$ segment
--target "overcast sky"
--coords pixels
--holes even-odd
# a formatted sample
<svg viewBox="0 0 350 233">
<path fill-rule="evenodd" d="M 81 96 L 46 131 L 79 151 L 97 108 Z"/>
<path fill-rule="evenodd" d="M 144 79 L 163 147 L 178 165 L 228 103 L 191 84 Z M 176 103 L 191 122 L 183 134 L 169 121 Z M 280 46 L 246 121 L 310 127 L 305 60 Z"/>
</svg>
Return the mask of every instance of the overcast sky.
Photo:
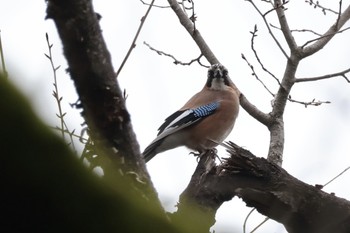
<svg viewBox="0 0 350 233">
<path fill-rule="evenodd" d="M 194 94 L 202 88 L 206 80 L 206 69 L 196 64 L 189 66 L 174 65 L 170 58 L 158 55 L 143 45 L 143 40 L 158 49 L 170 54 L 185 62 L 199 56 L 199 50 L 181 25 L 173 12 L 169 9 L 154 8 L 151 11 L 131 56 L 119 77 L 120 86 L 128 92 L 127 105 L 132 117 L 133 125 L 142 150 L 155 138 L 157 129 L 166 117 L 178 109 Z M 291 94 L 294 99 L 302 101 L 320 100 L 332 102 L 328 104 L 306 108 L 300 104 L 288 103 L 285 114 L 285 124 L 286 140 L 283 167 L 291 174 L 309 184 L 324 184 L 350 165 L 350 85 L 343 79 L 339 77 L 329 80 L 298 84 L 293 89 Z M 67 67 L 57 33 L 52 20 L 44 20 L 46 6 L 45 1 L 34 1 L 22 0 L 12 1 L 0 0 L 0 28 L 7 66 L 10 78 L 30 99 L 37 112 L 48 125 L 54 126 L 58 124 L 56 104 L 51 94 L 53 78 L 49 62 L 43 54 L 48 52 L 45 37 L 47 31 L 53 45 L 54 64 L 62 66 L 58 72 L 59 86 L 70 127 L 79 129 L 82 122 L 78 112 L 68 105 L 77 100 L 73 84 L 64 71 Z M 251 33 L 256 23 L 258 27 L 258 36 L 255 43 L 258 52 L 266 67 L 278 77 L 282 77 L 286 63 L 282 54 L 269 36 L 264 23 L 248 1 L 238 1 L 222 0 L 215 4 L 209 0 L 195 1 L 198 29 L 218 58 L 229 70 L 231 78 L 248 99 L 266 113 L 271 110 L 271 96 L 251 74 L 251 70 L 241 58 L 241 52 L 253 63 L 265 83 L 275 92 L 278 87 L 273 79 L 259 69 L 250 47 Z M 147 7 L 137 0 L 112 1 L 94 0 L 95 11 L 102 15 L 101 24 L 103 34 L 112 57 L 114 68 L 117 70 L 129 47 Z M 150 174 L 162 201 L 169 211 L 173 211 L 179 195 L 187 185 L 196 166 L 196 161 L 186 148 L 179 148 L 158 155 L 147 164 Z M 350 30 L 337 36 L 318 54 L 302 61 L 296 77 L 312 77 L 341 71 L 350 67 Z M 268 148 L 269 136 L 267 129 L 241 110 L 232 134 L 226 139 L 233 141 L 261 157 L 266 157 Z M 336 15 L 329 13 L 325 17 L 320 10 L 314 9 L 302 1 L 294 1 L 288 7 L 286 14 L 292 29 L 311 29 L 319 33 L 324 33 L 336 19 Z M 239 199 L 235 199 L 221 207 L 217 215 L 216 232 L 241 232 L 243 221 L 250 209 Z M 350 200 L 349 171 L 324 189 Z M 257 232 L 285 232 L 281 225 L 271 220 Z M 296 41 L 300 44 L 316 37 L 310 34 L 295 33 Z M 248 229 L 254 228 L 264 217 L 255 213 L 248 223 Z M 337 1 L 323 1 L 327 7 L 338 10 Z M 278 25 L 274 13 L 270 13 L 269 19 L 276 26 Z M 166 5 L 166 0 L 157 0 L 157 5 Z M 279 39 L 284 40 L 277 29 L 273 29 Z M 225 150 L 220 150 L 220 156 L 226 156 Z M 350 2 L 346 0 L 343 4 L 345 9 Z M 281 43 L 286 48 L 286 42 Z"/>
</svg>

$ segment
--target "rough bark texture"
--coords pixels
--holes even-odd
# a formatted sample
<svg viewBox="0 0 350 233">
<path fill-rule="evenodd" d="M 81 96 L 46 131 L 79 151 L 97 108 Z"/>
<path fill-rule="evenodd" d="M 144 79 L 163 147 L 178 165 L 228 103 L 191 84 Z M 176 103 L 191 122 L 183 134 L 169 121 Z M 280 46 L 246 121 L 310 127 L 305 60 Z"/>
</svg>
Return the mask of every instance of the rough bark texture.
<svg viewBox="0 0 350 233">
<path fill-rule="evenodd" d="M 129 176 L 131 183 L 135 186 L 135 190 L 143 189 L 148 191 L 148 196 L 158 201 L 143 160 L 140 155 L 139 145 L 132 129 L 130 117 L 126 109 L 123 96 L 115 77 L 115 73 L 111 61 L 111 57 L 102 36 L 99 24 L 99 15 L 94 12 L 91 0 L 49 0 L 47 8 L 47 18 L 53 19 L 55 23 L 63 45 L 63 50 L 69 66 L 68 71 L 75 84 L 80 103 L 79 106 L 83 109 L 82 114 L 90 130 L 90 134 L 94 143 L 99 149 L 99 153 L 105 155 L 104 169 L 105 175 L 111 177 L 121 175 Z"/>
<path fill-rule="evenodd" d="M 254 207 L 261 213 L 283 224 L 289 233 L 302 233 L 350 232 L 350 202 L 346 200 L 324 192 L 317 187 L 309 185 L 288 174 L 284 169 L 274 163 L 270 162 L 263 158 L 258 158 L 245 149 L 241 148 L 231 142 L 227 147 L 231 157 L 218 166 L 214 165 L 212 155 L 208 154 L 202 157 L 194 174 L 190 183 L 181 196 L 178 208 L 178 213 L 185 212 L 189 206 L 197 206 L 205 214 L 206 220 L 202 220 L 209 231 L 210 224 L 215 222 L 215 213 L 222 203 L 229 200 L 235 196 L 240 197 L 249 207 Z"/>
</svg>

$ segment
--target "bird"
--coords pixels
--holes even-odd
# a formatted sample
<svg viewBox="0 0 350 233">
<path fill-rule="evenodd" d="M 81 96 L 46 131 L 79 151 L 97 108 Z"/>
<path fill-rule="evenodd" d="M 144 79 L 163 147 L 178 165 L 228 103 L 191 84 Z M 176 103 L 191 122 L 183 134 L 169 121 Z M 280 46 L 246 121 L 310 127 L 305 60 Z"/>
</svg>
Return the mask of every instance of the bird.
<svg viewBox="0 0 350 233">
<path fill-rule="evenodd" d="M 239 112 L 239 100 L 240 92 L 229 77 L 228 71 L 222 64 L 214 64 L 209 67 L 207 74 L 207 80 L 202 90 L 189 99 L 187 103 L 181 108 L 165 119 L 164 123 L 159 127 L 157 137 L 147 146 L 142 154 L 146 163 L 152 159 L 156 155 L 160 153 L 177 147 L 184 146 L 192 150 L 197 151 L 199 155 L 214 148 L 224 141 L 231 132 L 233 128 Z"/>
</svg>

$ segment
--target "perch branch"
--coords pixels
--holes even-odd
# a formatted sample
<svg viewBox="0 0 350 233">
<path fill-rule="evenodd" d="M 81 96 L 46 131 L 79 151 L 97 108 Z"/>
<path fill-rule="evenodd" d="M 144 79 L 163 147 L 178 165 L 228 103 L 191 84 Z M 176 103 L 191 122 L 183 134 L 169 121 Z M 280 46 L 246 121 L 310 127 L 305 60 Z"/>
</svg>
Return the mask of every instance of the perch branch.
<svg viewBox="0 0 350 233">
<path fill-rule="evenodd" d="M 213 162 L 216 156 L 206 155 L 201 158 L 188 186 L 181 196 L 180 202 L 178 206 L 178 211 L 187 211 L 185 203 L 190 203 L 193 208 L 204 210 L 205 219 L 201 221 L 203 228 L 201 232 L 208 232 L 210 227 L 215 221 L 215 214 L 218 208 L 225 202 L 230 200 L 235 196 L 239 197 L 250 207 L 254 207 L 262 214 L 283 224 L 289 233 L 295 233 L 306 232 L 310 233 L 345 232 L 350 228 L 350 202 L 346 200 L 327 193 L 314 186 L 309 185 L 297 179 L 289 174 L 282 168 L 262 158 L 255 157 L 253 154 L 229 141 L 225 146 L 230 155 L 223 163 L 217 166 Z M 194 221 L 199 220 L 194 217 Z"/>
</svg>

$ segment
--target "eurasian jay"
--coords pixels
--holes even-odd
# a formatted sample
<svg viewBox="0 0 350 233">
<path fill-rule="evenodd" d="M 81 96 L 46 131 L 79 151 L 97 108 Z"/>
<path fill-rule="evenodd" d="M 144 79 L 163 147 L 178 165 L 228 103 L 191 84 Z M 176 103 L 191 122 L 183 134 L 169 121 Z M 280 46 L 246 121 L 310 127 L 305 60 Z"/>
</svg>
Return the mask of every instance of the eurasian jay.
<svg viewBox="0 0 350 233">
<path fill-rule="evenodd" d="M 207 80 L 205 85 L 202 90 L 193 96 L 181 109 L 170 115 L 160 127 L 157 136 L 143 152 L 143 156 L 146 162 L 150 160 L 159 153 L 181 146 L 185 146 L 192 150 L 202 153 L 214 148 L 219 144 L 225 140 L 232 130 L 239 111 L 239 100 L 240 92 L 231 80 L 228 74 L 228 70 L 221 64 L 214 64 L 208 70 Z"/>
</svg>

